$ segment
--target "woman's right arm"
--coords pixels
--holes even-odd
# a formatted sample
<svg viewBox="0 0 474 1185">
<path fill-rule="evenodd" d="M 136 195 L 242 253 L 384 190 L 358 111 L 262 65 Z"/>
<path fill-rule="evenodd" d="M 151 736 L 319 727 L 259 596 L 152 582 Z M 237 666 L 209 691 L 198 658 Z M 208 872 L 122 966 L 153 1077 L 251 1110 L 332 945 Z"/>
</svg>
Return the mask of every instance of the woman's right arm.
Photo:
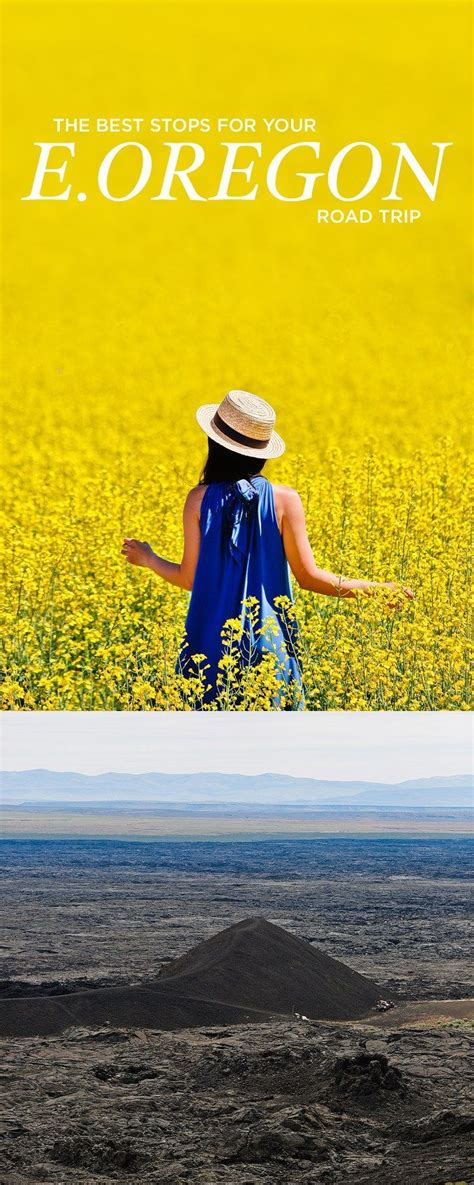
<svg viewBox="0 0 474 1185">
<path fill-rule="evenodd" d="M 397 587 L 394 582 L 379 582 L 347 577 L 319 568 L 316 564 L 307 534 L 304 511 L 301 499 L 296 491 L 289 488 L 279 487 L 279 500 L 281 508 L 281 530 L 285 553 L 292 572 L 300 587 L 306 590 L 333 597 L 353 598 L 359 591 L 371 593 L 381 588 L 393 589 Z M 410 589 L 404 589 L 405 595 L 410 599 L 414 596 Z"/>
<path fill-rule="evenodd" d="M 183 519 L 184 547 L 181 562 L 177 564 L 158 555 L 147 542 L 128 537 L 123 542 L 121 553 L 131 564 L 147 568 L 166 581 L 188 591 L 192 590 L 200 547 L 200 509 L 203 493 L 202 487 L 195 487 L 188 495 L 184 508 Z"/>
</svg>

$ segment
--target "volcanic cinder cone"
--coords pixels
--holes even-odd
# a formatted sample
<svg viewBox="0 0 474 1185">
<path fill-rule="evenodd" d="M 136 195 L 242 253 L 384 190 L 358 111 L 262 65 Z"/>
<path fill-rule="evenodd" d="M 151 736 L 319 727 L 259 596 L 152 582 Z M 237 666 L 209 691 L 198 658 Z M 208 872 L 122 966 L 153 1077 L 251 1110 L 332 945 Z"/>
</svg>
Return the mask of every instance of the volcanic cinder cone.
<svg viewBox="0 0 474 1185">
<path fill-rule="evenodd" d="M 313 1019 L 355 1020 L 367 1013 L 380 997 L 380 988 L 373 982 L 315 948 L 306 941 L 263 919 L 254 918 L 245 920 L 228 928 L 192 949 L 188 954 L 168 964 L 161 974 L 159 981 L 165 991 L 172 989 L 188 997 L 192 996 L 277 1013 L 288 1013 L 295 1009 Z"/>
<path fill-rule="evenodd" d="M 59 1033 L 71 1026 L 97 1026 L 108 1024 L 123 1027 L 153 1028 L 170 1030 L 203 1025 L 247 1023 L 265 1020 L 276 1014 L 290 1015 L 294 1009 L 311 1019 L 350 1020 L 366 1015 L 380 997 L 380 990 L 375 983 L 314 948 L 309 943 L 262 919 L 248 919 L 230 927 L 192 949 L 188 954 L 167 965 L 156 982 L 139 985 L 71 992 L 66 995 L 5 998 L 0 1001 L 0 1036 L 27 1036 Z"/>
</svg>

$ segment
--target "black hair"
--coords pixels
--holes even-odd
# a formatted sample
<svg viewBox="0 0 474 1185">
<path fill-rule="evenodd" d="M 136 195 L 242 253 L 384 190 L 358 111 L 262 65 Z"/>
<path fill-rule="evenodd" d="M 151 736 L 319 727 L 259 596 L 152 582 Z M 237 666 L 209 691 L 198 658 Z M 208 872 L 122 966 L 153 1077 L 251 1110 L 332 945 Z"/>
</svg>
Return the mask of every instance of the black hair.
<svg viewBox="0 0 474 1185">
<path fill-rule="evenodd" d="M 208 455 L 200 479 L 200 484 L 208 484 L 220 482 L 235 482 L 242 479 L 250 480 L 261 472 L 265 464 L 265 459 L 252 456 L 246 456 L 228 449 L 212 439 L 208 437 Z"/>
</svg>

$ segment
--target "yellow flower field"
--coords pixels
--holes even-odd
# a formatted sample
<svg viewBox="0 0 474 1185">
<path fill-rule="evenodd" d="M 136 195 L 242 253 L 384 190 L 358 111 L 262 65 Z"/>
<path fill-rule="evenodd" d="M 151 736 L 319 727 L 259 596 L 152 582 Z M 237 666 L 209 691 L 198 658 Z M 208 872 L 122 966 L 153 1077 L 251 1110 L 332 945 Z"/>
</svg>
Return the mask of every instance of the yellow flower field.
<svg viewBox="0 0 474 1185">
<path fill-rule="evenodd" d="M 232 5 L 115 5 L 112 23 L 105 3 L 56 5 L 53 31 L 39 2 L 9 6 L 6 169 L 4 474 L 2 496 L 4 663 L 3 704 L 12 710 L 190 710 L 200 691 L 173 674 L 189 596 L 141 570 L 127 568 L 119 553 L 124 533 L 147 539 L 162 556 L 180 559 L 182 506 L 187 490 L 198 481 L 206 445 L 193 417 L 199 402 L 218 401 L 230 387 L 245 387 L 273 402 L 288 451 L 267 473 L 301 492 L 316 561 L 338 573 L 408 583 L 417 597 L 392 611 L 382 596 L 342 602 L 297 591 L 307 710 L 453 710 L 469 708 L 468 668 L 470 571 L 467 365 L 469 348 L 469 311 L 465 258 L 469 206 L 464 157 L 467 45 L 463 5 L 344 5 L 345 47 L 340 47 L 338 5 L 278 5 L 269 24 L 267 4 L 253 6 L 251 30 L 234 22 Z M 311 110 L 320 118 L 325 157 L 356 138 L 386 146 L 409 138 L 421 156 L 432 140 L 455 141 L 435 204 L 407 177 L 407 201 L 423 210 L 416 226 L 316 226 L 312 204 L 279 204 L 263 193 L 256 203 L 150 203 L 145 196 L 117 205 L 92 195 L 92 177 L 113 136 L 92 136 L 77 148 L 88 202 L 25 203 L 38 156 L 32 142 L 52 138 L 51 115 L 71 111 L 82 113 L 262 112 Z M 275 677 L 270 661 L 248 680 L 238 702 L 231 657 L 224 666 L 220 708 L 271 709 Z M 355 46 L 369 55 L 373 68 L 361 77 L 350 54 Z M 217 162 L 220 143 L 211 134 L 208 151 Z M 397 48 L 405 68 L 403 87 L 398 86 Z M 21 40 L 28 9 L 30 37 Z M 271 151 L 290 141 L 274 136 Z M 345 79 L 347 103 L 336 97 Z M 356 77 L 357 108 L 349 102 Z"/>
</svg>

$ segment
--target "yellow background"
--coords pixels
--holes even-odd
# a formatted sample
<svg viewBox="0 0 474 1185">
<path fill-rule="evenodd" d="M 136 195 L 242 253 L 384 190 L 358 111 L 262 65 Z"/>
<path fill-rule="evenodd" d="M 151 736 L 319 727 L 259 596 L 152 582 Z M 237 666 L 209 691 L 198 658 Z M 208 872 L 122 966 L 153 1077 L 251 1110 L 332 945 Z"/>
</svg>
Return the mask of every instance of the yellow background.
<svg viewBox="0 0 474 1185">
<path fill-rule="evenodd" d="M 435 535 L 436 578 L 447 592 L 442 549 L 449 546 L 450 581 L 466 560 L 462 532 L 465 514 L 467 415 L 469 172 L 469 6 L 453 3 L 130 3 L 46 2 L 6 4 L 5 198 L 4 219 L 7 506 L 9 538 L 22 571 L 8 575 L 8 610 L 23 588 L 20 619 L 30 622 L 13 662 L 15 687 L 29 686 L 25 666 L 38 664 L 36 691 L 12 693 L 15 706 L 107 706 L 94 696 L 108 668 L 92 662 L 79 694 L 84 648 L 73 648 L 63 664 L 69 678 L 60 690 L 60 667 L 52 669 L 62 630 L 73 631 L 71 613 L 85 614 L 85 624 L 103 643 L 105 622 L 116 609 L 114 590 L 128 614 L 130 582 L 117 557 L 122 530 L 149 538 L 160 552 L 178 559 L 181 499 L 200 474 L 204 443 L 193 417 L 198 402 L 218 401 L 229 387 L 246 387 L 273 402 L 288 451 L 272 475 L 303 485 L 323 509 L 309 532 L 320 563 L 357 565 L 353 574 L 418 578 L 421 560 Z M 340 206 L 320 179 L 311 202 L 284 204 L 265 192 L 263 163 L 254 169 L 261 186 L 256 202 L 190 203 L 177 185 L 178 202 L 149 202 L 161 185 L 166 135 L 56 134 L 51 117 L 62 116 L 315 116 L 324 172 L 338 149 L 354 140 L 372 141 L 384 156 L 384 178 L 362 206 L 378 210 L 390 187 L 395 156 L 391 141 L 405 140 L 431 174 L 435 141 L 454 141 L 446 153 L 436 202 L 430 202 L 406 168 L 402 174 L 403 206 L 420 208 L 423 217 L 412 226 L 317 226 L 315 209 Z M 105 201 L 96 190 L 97 165 L 114 142 L 131 138 L 146 143 L 154 155 L 154 176 L 139 198 L 121 205 Z M 424 489 L 439 482 L 444 449 L 450 449 L 448 521 L 424 524 L 391 573 L 394 538 L 386 523 L 405 520 L 407 483 L 416 469 Z M 77 160 L 67 169 L 74 193 L 69 202 L 21 202 L 30 191 L 37 160 L 36 140 L 75 139 Z M 354 491 L 354 529 L 347 549 L 340 546 L 343 488 L 367 487 L 370 455 L 381 512 L 370 546 Z M 182 622 L 185 599 L 155 586 L 149 614 Z M 208 153 L 207 177 L 217 176 L 225 135 L 197 135 Z M 63 599 L 53 646 L 48 596 L 53 576 Z M 262 142 L 264 163 L 295 135 L 249 135 Z M 446 690 L 414 697 L 414 706 L 459 706 Z M 361 176 L 356 163 L 340 177 L 349 188 Z M 395 696 L 377 706 L 404 706 Z M 77 190 L 88 192 L 87 202 L 76 201 Z M 352 706 L 336 697 L 328 706 Z M 455 621 L 464 620 L 464 598 Z"/>
</svg>

